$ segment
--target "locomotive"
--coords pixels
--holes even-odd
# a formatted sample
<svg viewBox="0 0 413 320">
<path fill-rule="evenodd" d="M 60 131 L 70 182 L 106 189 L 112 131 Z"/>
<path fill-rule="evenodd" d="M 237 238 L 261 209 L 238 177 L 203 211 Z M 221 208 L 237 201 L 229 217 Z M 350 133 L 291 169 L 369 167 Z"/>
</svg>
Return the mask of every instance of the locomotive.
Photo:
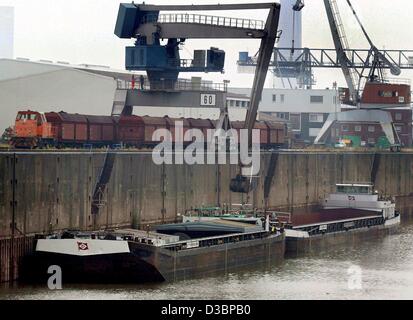
<svg viewBox="0 0 413 320">
<path fill-rule="evenodd" d="M 48 147 L 65 148 L 108 147 L 120 146 L 142 148 L 152 148 L 160 143 L 154 140 L 154 132 L 159 129 L 168 129 L 172 134 L 172 142 L 176 144 L 179 135 L 175 134 L 175 125 L 177 121 L 183 124 L 183 132 L 192 129 L 200 129 L 206 136 L 207 130 L 214 130 L 218 121 L 206 119 L 181 118 L 177 119 L 167 117 L 157 117 L 129 115 L 115 116 L 103 116 L 76 114 L 72 114 L 64 112 L 50 112 L 44 113 L 30 110 L 18 112 L 15 123 L 14 135 L 10 143 L 13 148 L 26 148 L 31 149 Z M 262 149 L 270 149 L 284 147 L 287 139 L 287 127 L 285 123 L 273 121 L 257 121 L 255 127 L 260 130 L 260 143 Z M 244 122 L 235 121 L 230 124 L 237 132 L 244 127 Z"/>
</svg>

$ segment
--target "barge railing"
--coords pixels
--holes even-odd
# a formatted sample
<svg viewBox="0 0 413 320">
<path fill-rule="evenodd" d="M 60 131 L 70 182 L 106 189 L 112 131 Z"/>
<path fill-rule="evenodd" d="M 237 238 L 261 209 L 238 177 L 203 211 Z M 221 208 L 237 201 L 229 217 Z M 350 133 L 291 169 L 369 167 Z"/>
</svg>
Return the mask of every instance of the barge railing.
<svg viewBox="0 0 413 320">
<path fill-rule="evenodd" d="M 268 238 L 271 234 L 276 235 L 281 235 L 281 232 L 274 233 L 263 231 L 258 232 L 234 234 L 225 236 L 221 236 L 204 238 L 187 240 L 178 242 L 170 245 L 162 246 L 162 248 L 172 251 L 178 251 L 196 248 L 216 246 L 224 244 L 235 243 L 246 241 L 256 240 L 261 239 Z"/>
</svg>

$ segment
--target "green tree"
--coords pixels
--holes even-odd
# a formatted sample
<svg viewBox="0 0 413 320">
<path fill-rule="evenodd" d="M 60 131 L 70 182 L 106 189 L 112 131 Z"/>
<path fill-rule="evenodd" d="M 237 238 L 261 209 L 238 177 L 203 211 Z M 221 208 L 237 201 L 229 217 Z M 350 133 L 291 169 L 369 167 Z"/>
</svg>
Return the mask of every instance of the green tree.
<svg viewBox="0 0 413 320">
<path fill-rule="evenodd" d="M 13 131 L 12 127 L 8 127 L 4 132 L 2 136 L 1 137 L 1 142 L 6 143 L 8 143 L 11 139 L 13 135 Z"/>
</svg>

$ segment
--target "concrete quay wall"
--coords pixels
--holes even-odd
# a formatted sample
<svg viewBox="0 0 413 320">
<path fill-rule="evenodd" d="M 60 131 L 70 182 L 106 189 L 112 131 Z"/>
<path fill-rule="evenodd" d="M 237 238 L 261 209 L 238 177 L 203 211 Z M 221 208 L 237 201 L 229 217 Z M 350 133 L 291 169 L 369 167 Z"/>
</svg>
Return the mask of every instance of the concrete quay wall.
<svg viewBox="0 0 413 320">
<path fill-rule="evenodd" d="M 85 230 L 126 226 L 142 227 L 151 224 L 174 221 L 181 214 L 192 207 L 242 203 L 251 203 L 260 208 L 265 207 L 264 194 L 264 183 L 271 156 L 263 153 L 258 189 L 247 196 L 229 192 L 230 179 L 237 174 L 237 165 L 154 165 L 151 153 L 117 153 L 110 180 L 102 200 L 102 206 L 97 216 L 93 217 L 91 213 L 92 196 L 105 159 L 105 153 L 40 153 L 0 153 L 0 238 L 12 237 L 12 225 L 15 224 L 14 236 L 22 236 L 71 228 Z M 335 183 L 356 182 L 370 182 L 376 156 L 372 153 L 324 153 L 284 152 L 279 155 L 267 202 L 269 207 L 292 211 L 297 207 L 309 206 L 319 203 L 329 192 L 333 191 Z M 413 192 L 413 153 L 382 153 L 380 157 L 375 176 L 377 190 L 387 195 L 408 196 Z"/>
</svg>

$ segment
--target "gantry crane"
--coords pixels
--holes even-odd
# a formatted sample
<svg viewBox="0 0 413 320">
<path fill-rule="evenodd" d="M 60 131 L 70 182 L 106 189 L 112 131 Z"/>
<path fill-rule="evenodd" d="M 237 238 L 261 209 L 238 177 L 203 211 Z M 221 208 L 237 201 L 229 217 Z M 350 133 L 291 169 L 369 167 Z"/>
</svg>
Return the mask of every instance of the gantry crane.
<svg viewBox="0 0 413 320">
<path fill-rule="evenodd" d="M 278 77 L 297 78 L 300 87 L 311 88 L 314 83 L 312 72 L 313 68 L 337 68 L 342 69 L 348 87 L 350 92 L 350 102 L 355 105 L 360 98 L 359 93 L 362 89 L 362 82 L 363 78 L 379 80 L 383 78 L 383 70 L 389 69 L 393 75 L 400 75 L 401 70 L 413 70 L 413 50 L 396 50 L 378 49 L 372 42 L 353 7 L 350 1 L 347 2 L 361 27 L 366 38 L 370 45 L 370 49 L 351 49 L 348 44 L 336 1 L 324 0 L 324 4 L 333 38 L 335 49 L 319 48 L 295 48 L 294 45 L 290 48 L 275 48 L 273 61 L 271 62 L 271 66 L 274 70 L 274 74 Z M 237 61 L 239 66 L 252 67 L 256 66 L 256 59 L 253 57 L 249 57 L 244 60 Z M 292 52 L 296 55 L 286 55 L 285 52 Z M 367 76 L 363 76 L 366 70 L 370 71 Z M 293 10 L 300 7 L 295 5 Z"/>
<path fill-rule="evenodd" d="M 118 37 L 125 39 L 136 39 L 135 46 L 126 47 L 126 69 L 146 71 L 150 85 L 148 91 L 153 91 L 146 101 L 165 102 L 167 99 L 170 106 L 174 105 L 173 99 L 179 99 L 180 93 L 176 86 L 180 72 L 223 72 L 225 56 L 224 52 L 215 48 L 208 50 L 205 57 L 203 52 L 194 53 L 194 60 L 189 61 L 180 59 L 179 48 L 188 39 L 261 39 L 261 42 L 254 81 L 251 93 L 251 100 L 245 123 L 245 127 L 248 131 L 249 142 L 248 149 L 252 149 L 252 133 L 257 117 L 257 113 L 277 36 L 278 25 L 281 5 L 277 3 L 228 4 L 208 5 L 162 5 L 132 4 L 120 4 L 115 33 Z M 178 11 L 196 11 L 253 10 L 258 9 L 270 9 L 266 23 L 254 20 L 183 13 L 160 14 L 161 11 L 173 12 Z M 252 177 L 245 173 L 245 168 L 241 164 L 239 175 L 231 181 L 230 189 L 234 192 L 247 193 L 253 188 Z M 194 101 L 198 100 L 195 96 L 203 93 L 191 90 L 191 96 L 184 100 Z M 127 94 L 141 97 L 148 92 L 137 92 L 130 89 Z M 166 40 L 166 45 L 162 45 L 162 40 Z"/>
<path fill-rule="evenodd" d="M 334 50 L 324 49 L 312 49 L 278 48 L 274 49 L 274 59 L 271 65 L 275 67 L 275 74 L 280 76 L 295 77 L 301 81 L 301 85 L 311 88 L 313 83 L 312 68 L 318 67 L 329 68 L 341 68 L 348 86 L 348 103 L 363 109 L 376 109 L 371 111 L 365 110 L 350 111 L 339 115 L 331 115 L 315 140 L 315 144 L 322 143 L 332 125 L 338 121 L 354 122 L 361 121 L 372 121 L 380 123 L 393 149 L 400 150 L 400 140 L 391 118 L 387 112 L 377 109 L 386 109 L 390 107 L 399 107 L 410 101 L 410 93 L 406 94 L 409 86 L 399 85 L 404 94 L 396 103 L 383 105 L 375 104 L 370 105 L 364 104 L 360 96 L 360 92 L 367 89 L 371 92 L 377 91 L 378 85 L 384 86 L 393 86 L 384 80 L 384 69 L 389 69 L 392 74 L 396 76 L 401 75 L 401 69 L 413 69 L 412 56 L 413 50 L 379 50 L 372 41 L 349 0 L 346 1 L 360 26 L 365 37 L 370 45 L 370 49 L 360 50 L 350 49 L 346 37 L 336 0 L 323 0 L 327 15 L 335 48 Z M 255 66 L 257 61 L 253 58 L 248 58 L 237 63 L 242 66 Z M 286 57 L 282 54 L 287 50 L 293 50 L 299 53 L 297 58 Z M 363 82 L 367 78 L 366 86 L 363 89 Z M 294 5 L 293 11 L 300 7 Z M 367 70 L 369 75 L 364 75 Z"/>
<path fill-rule="evenodd" d="M 387 67 L 393 75 L 398 76 L 401 74 L 401 69 L 396 64 L 391 62 L 385 55 L 381 53 L 373 43 L 360 20 L 351 3 L 350 0 L 346 0 L 362 31 L 370 46 L 367 57 L 368 61 L 372 61 L 371 66 L 363 68 L 361 72 L 359 72 L 353 67 L 351 62 L 347 55 L 347 51 L 350 49 L 348 44 L 343 25 L 338 8 L 336 0 L 324 0 L 325 7 L 333 40 L 337 54 L 338 61 L 339 61 L 350 92 L 350 100 L 355 106 L 360 100 L 360 92 L 361 82 L 363 78 L 363 73 L 366 68 L 369 69 L 368 81 L 372 82 L 377 81 L 383 82 L 383 68 Z"/>
</svg>

